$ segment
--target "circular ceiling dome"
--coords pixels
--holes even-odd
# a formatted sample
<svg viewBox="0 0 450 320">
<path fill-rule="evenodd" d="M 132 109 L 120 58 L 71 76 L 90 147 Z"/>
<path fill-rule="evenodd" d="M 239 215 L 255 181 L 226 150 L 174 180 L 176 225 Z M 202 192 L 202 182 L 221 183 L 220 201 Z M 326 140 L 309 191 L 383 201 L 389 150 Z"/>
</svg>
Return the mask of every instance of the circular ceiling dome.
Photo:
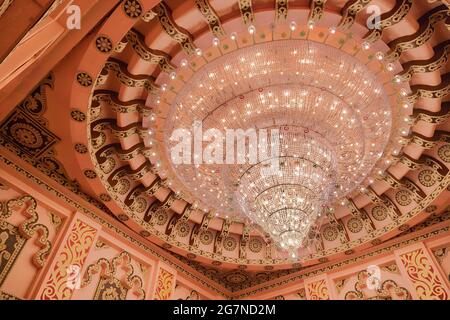
<svg viewBox="0 0 450 320">
<path fill-rule="evenodd" d="M 366 65 L 347 53 L 327 45 L 305 40 L 290 39 L 264 43 L 242 48 L 220 57 L 205 65 L 190 78 L 174 99 L 164 127 L 164 144 L 167 157 L 171 158 L 180 139 L 174 139 L 174 131 L 183 130 L 188 136 L 191 153 L 187 156 L 189 161 L 171 165 L 179 188 L 193 201 L 205 209 L 212 209 L 221 214 L 231 216 L 243 216 L 242 204 L 235 199 L 242 197 L 236 193 L 243 174 L 252 166 L 248 161 L 237 163 L 240 155 L 236 142 L 230 150 L 227 132 L 247 132 L 250 128 L 256 131 L 269 128 L 294 128 L 300 136 L 289 142 L 289 146 L 280 139 L 281 156 L 284 148 L 295 158 L 305 156 L 304 144 L 310 141 L 326 148 L 335 162 L 334 175 L 329 197 L 324 202 L 328 204 L 349 194 L 367 178 L 375 168 L 382 166 L 378 161 L 385 154 L 398 147 L 395 142 L 390 143 L 390 133 L 397 129 L 393 120 L 397 111 L 393 110 L 382 84 Z M 201 142 L 200 154 L 194 150 L 195 125 L 201 124 L 201 133 L 220 132 L 220 136 L 209 137 Z M 205 153 L 220 145 L 223 151 L 219 154 L 212 153 L 214 160 L 204 159 Z M 249 148 L 253 146 L 250 138 L 245 143 L 244 154 L 249 161 Z"/>
<path fill-rule="evenodd" d="M 83 95 L 85 103 L 72 94 L 71 106 L 87 105 L 89 154 L 103 188 L 92 178 L 88 182 L 99 195 L 108 194 L 112 199 L 105 204 L 118 219 L 143 236 L 170 251 L 196 262 L 221 269 L 246 267 L 250 270 L 285 269 L 331 261 L 390 239 L 427 217 L 425 210 L 446 186 L 446 159 L 441 157 L 445 135 L 448 105 L 444 100 L 448 87 L 444 56 L 447 44 L 448 8 L 437 3 L 420 6 L 405 0 L 391 8 L 384 0 L 382 30 L 371 30 L 366 24 L 368 16 L 363 6 L 357 9 L 328 1 L 325 8 L 313 1 L 294 4 L 284 16 L 269 2 L 260 1 L 249 10 L 236 6 L 236 2 L 211 4 L 209 14 L 189 2 L 161 3 L 142 17 L 130 23 L 130 31 L 121 35 L 102 29 L 96 39 L 111 38 L 115 49 L 110 57 L 101 52 L 96 69 L 91 68 L 91 59 L 100 53 L 94 42 L 90 53 L 79 66 L 75 85 L 88 92 Z M 172 147 L 177 145 L 177 139 L 169 140 L 176 129 L 186 129 L 194 137 L 191 126 L 200 122 L 204 134 L 213 128 L 222 133 L 230 129 L 280 131 L 279 161 L 282 174 L 266 184 L 260 173 L 266 163 L 203 164 L 176 165 L 171 158 Z M 261 231 L 258 213 L 273 227 L 285 217 L 292 222 L 292 234 L 302 233 L 302 223 L 307 222 L 318 203 L 329 208 L 319 220 L 315 243 L 301 249 L 295 262 L 275 246 L 281 242 Z M 211 140 L 200 143 L 200 150 L 212 153 Z M 262 244 L 262 249 L 252 251 L 248 243 L 254 239 Z M 284 202 L 297 205 L 294 212 L 286 208 L 276 212 Z M 292 183 L 291 187 L 276 188 L 273 182 Z M 88 89 L 82 80 L 90 77 L 93 84 Z M 202 242 L 203 234 L 209 234 L 210 242 Z M 286 224 L 280 223 L 279 233 L 284 232 Z M 217 20 L 209 20 L 215 9 Z M 274 212 L 272 221 L 265 217 Z M 111 22 L 111 30 L 118 24 Z"/>
</svg>

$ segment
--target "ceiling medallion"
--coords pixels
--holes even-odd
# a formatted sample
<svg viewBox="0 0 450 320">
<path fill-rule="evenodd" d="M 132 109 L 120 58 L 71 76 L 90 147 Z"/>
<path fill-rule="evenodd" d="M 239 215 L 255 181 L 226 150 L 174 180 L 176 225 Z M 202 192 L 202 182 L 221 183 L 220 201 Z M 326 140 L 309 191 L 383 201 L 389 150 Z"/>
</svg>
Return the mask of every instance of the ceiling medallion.
<svg viewBox="0 0 450 320">
<path fill-rule="evenodd" d="M 321 220 L 323 209 L 341 205 L 342 200 L 367 187 L 393 163 L 403 144 L 402 137 L 409 135 L 411 107 L 402 101 L 410 88 L 394 79 L 392 72 L 396 67 L 384 63 L 382 53 L 371 53 L 366 45 L 361 44 L 361 50 L 367 52 L 368 62 L 332 46 L 310 40 L 285 38 L 246 46 L 214 58 L 198 49 L 191 61 L 183 60 L 178 70 L 170 74 L 169 84 L 162 84 L 163 96 L 154 98 L 157 112 L 164 113 L 163 137 L 156 137 L 151 129 L 146 144 L 154 149 L 153 157 L 170 161 L 155 161 L 161 173 L 167 176 L 171 188 L 185 199 L 206 212 L 213 211 L 219 216 L 255 223 L 273 239 L 278 248 L 297 259 L 299 248 L 307 247 L 315 237 L 310 233 Z M 367 66 L 372 56 L 378 60 L 380 71 L 375 73 Z M 239 37 L 247 38 L 249 34 L 241 35 L 234 33 L 230 37 L 235 43 Z M 228 40 L 214 38 L 213 48 Z M 345 37 L 334 29 L 329 34 Z M 395 95 L 387 86 L 396 85 Z M 252 35 L 257 28 L 250 26 L 249 31 Z M 152 121 L 144 119 L 145 128 Z M 387 76 L 392 78 L 392 82 L 383 81 Z"/>
</svg>

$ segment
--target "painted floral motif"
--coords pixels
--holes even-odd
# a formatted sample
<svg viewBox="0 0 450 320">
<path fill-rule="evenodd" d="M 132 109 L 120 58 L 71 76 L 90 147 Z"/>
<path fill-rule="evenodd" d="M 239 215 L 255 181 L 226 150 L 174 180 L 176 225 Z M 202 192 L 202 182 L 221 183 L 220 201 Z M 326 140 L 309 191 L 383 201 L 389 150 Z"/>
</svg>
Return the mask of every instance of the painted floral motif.
<svg viewBox="0 0 450 320">
<path fill-rule="evenodd" d="M 87 147 L 83 144 L 79 143 L 76 143 L 74 149 L 75 147 L 76 152 L 80 154 L 86 154 L 88 151 Z"/>
<path fill-rule="evenodd" d="M 19 123 L 11 126 L 11 132 L 14 138 L 20 143 L 25 146 L 29 148 L 37 148 L 43 144 L 43 140 L 42 136 L 38 130 L 32 126 L 27 124 Z"/>
<path fill-rule="evenodd" d="M 389 279 L 379 283 L 378 277 L 372 279 L 367 271 L 363 270 L 358 273 L 357 279 L 358 279 L 354 286 L 354 290 L 348 291 L 345 295 L 345 300 L 393 300 L 391 299 L 400 300 L 411 300 L 411 296 L 407 289 L 403 287 L 398 286 L 396 282 Z M 395 263 L 395 267 L 391 266 L 383 267 L 388 269 L 389 271 L 396 267 Z M 375 289 L 369 287 L 370 283 Z M 379 287 L 376 289 L 378 283 Z"/>
<path fill-rule="evenodd" d="M 82 86 L 84 87 L 88 87 L 92 85 L 93 83 L 92 77 L 88 74 L 84 72 L 79 72 L 81 73 L 78 73 L 76 78 L 78 83 Z"/>
<path fill-rule="evenodd" d="M 82 111 L 75 109 L 73 109 L 70 114 L 72 119 L 78 122 L 82 122 L 86 120 L 86 116 Z"/>
<path fill-rule="evenodd" d="M 160 226 L 162 226 L 166 224 L 168 220 L 168 215 L 165 211 L 161 210 L 160 209 L 156 217 L 156 224 Z"/>
<path fill-rule="evenodd" d="M 25 245 L 26 239 L 20 236 L 18 228 L 4 221 L 0 221 L 0 285 L 2 284 L 9 272 L 13 264 L 21 251 Z"/>
<path fill-rule="evenodd" d="M 423 186 L 427 187 L 431 187 L 436 184 L 437 181 L 436 180 L 434 176 L 434 172 L 431 170 L 427 169 L 420 172 L 418 177 L 419 181 Z"/>
<path fill-rule="evenodd" d="M 188 223 L 186 222 L 181 222 L 177 227 L 177 232 L 180 237 L 184 237 L 188 236 L 190 231 L 190 227 Z"/>
<path fill-rule="evenodd" d="M 352 218 L 347 221 L 347 226 L 351 233 L 357 233 L 361 231 L 363 227 L 363 223 L 362 223 L 361 219 L 357 218 Z"/>
<path fill-rule="evenodd" d="M 41 300 L 70 300 L 74 290 L 73 288 L 68 286 L 68 277 L 69 275 L 67 271 L 70 266 L 75 266 L 82 268 L 90 249 L 93 244 L 97 230 L 78 219 L 74 224 L 69 234 L 59 255 L 51 273 L 47 281 L 46 281 L 44 289 L 40 297 Z"/>
<path fill-rule="evenodd" d="M 330 300 L 328 288 L 326 285 L 326 281 L 323 279 L 318 281 L 310 283 L 307 284 L 307 288 L 309 295 L 309 300 Z"/>
<path fill-rule="evenodd" d="M 408 206 L 412 201 L 411 196 L 409 191 L 405 190 L 400 190 L 395 194 L 395 198 L 397 202 L 398 203 L 402 206 Z"/>
<path fill-rule="evenodd" d="M 325 239 L 325 240 L 329 241 L 333 241 L 337 239 L 338 235 L 338 229 L 333 226 L 328 226 L 324 228 L 323 235 Z"/>
<path fill-rule="evenodd" d="M 96 40 L 96 47 L 99 51 L 103 53 L 110 53 L 113 47 L 112 41 L 107 37 L 105 36 L 99 36 Z"/>
<path fill-rule="evenodd" d="M 385 207 L 381 206 L 375 206 L 372 210 L 372 216 L 375 220 L 380 221 L 382 221 L 386 219 L 387 217 L 387 211 Z"/>
<path fill-rule="evenodd" d="M 166 270 L 161 268 L 159 272 L 157 283 L 157 288 L 155 294 L 155 300 L 169 300 L 172 294 L 172 293 L 175 277 L 174 275 Z"/>
<path fill-rule="evenodd" d="M 422 249 L 420 249 L 401 255 L 400 258 L 415 289 L 418 297 L 422 300 L 448 300 L 449 298 L 448 294 L 442 283 L 440 278 Z"/>
<path fill-rule="evenodd" d="M 113 277 L 102 277 L 97 288 L 96 292 L 94 296 L 94 300 L 126 300 L 127 292 L 128 291 L 122 284 L 119 280 Z"/>
<path fill-rule="evenodd" d="M 224 249 L 228 251 L 232 251 L 236 249 L 237 245 L 237 243 L 236 239 L 230 236 L 226 238 L 225 237 L 223 244 Z"/>
<path fill-rule="evenodd" d="M 136 0 L 128 0 L 124 3 L 123 7 L 126 15 L 131 18 L 135 18 L 139 17 L 142 13 L 143 12 L 142 5 Z"/>
<path fill-rule="evenodd" d="M 450 145 L 448 144 L 441 146 L 438 150 L 438 154 L 441 159 L 445 162 L 450 163 Z"/>
<path fill-rule="evenodd" d="M 214 237 L 211 231 L 202 231 L 200 234 L 200 242 L 204 245 L 208 245 L 212 243 Z"/>
<path fill-rule="evenodd" d="M 90 179 L 95 179 L 97 177 L 97 173 L 96 175 L 95 171 L 88 169 L 89 170 L 84 170 L 84 172 L 83 172 L 86 177 Z"/>
<path fill-rule="evenodd" d="M 249 241 L 249 248 L 251 252 L 255 253 L 259 253 L 262 249 L 263 246 L 261 240 L 257 238 L 251 238 Z"/>
</svg>

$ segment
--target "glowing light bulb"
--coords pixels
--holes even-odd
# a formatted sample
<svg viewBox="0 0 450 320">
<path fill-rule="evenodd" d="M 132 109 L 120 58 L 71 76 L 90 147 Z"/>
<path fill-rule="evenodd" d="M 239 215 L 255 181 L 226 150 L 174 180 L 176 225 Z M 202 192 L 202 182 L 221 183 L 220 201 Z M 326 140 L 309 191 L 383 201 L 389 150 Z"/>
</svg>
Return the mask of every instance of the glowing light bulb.
<svg viewBox="0 0 450 320">
<path fill-rule="evenodd" d="M 297 23 L 295 21 L 291 21 L 290 23 L 290 27 L 291 31 L 295 31 L 297 27 Z"/>
</svg>

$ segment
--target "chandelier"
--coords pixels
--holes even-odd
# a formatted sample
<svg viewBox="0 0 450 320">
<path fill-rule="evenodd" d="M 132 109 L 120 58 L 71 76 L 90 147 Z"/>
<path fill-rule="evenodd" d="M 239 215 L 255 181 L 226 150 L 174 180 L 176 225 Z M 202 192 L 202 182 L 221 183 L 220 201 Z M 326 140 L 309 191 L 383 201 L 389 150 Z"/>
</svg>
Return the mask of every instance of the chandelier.
<svg viewBox="0 0 450 320">
<path fill-rule="evenodd" d="M 296 257 L 296 249 L 306 244 L 310 230 L 320 215 L 324 205 L 329 202 L 336 175 L 336 161 L 332 148 L 325 139 L 316 134 L 299 132 L 298 128 L 283 127 L 280 136 L 280 145 L 279 156 L 276 160 L 280 166 L 273 171 L 271 164 L 272 159 L 263 161 L 247 169 L 241 176 L 237 190 L 237 198 L 244 213 L 267 232 L 283 250 L 290 252 L 292 256 Z"/>
<path fill-rule="evenodd" d="M 379 169 L 379 161 L 385 152 L 390 152 L 398 146 L 390 142 L 390 134 L 397 124 L 392 123 L 393 111 L 383 86 L 368 68 L 357 59 L 334 47 L 306 40 L 295 40 L 291 39 L 266 42 L 242 48 L 206 62 L 201 68 L 191 70 L 188 63 L 182 63 L 190 78 L 176 94 L 167 115 L 164 130 L 164 145 L 166 157 L 171 158 L 171 151 L 176 144 L 172 137 L 173 131 L 183 128 L 189 131 L 195 121 L 200 122 L 204 132 L 213 129 L 224 133 L 228 130 L 275 129 L 279 131 L 278 169 L 271 173 L 267 159 L 254 163 L 207 163 L 171 164 L 173 189 L 184 190 L 185 199 L 195 203 L 206 211 L 214 211 L 225 218 L 247 217 L 262 228 L 281 249 L 291 252 L 294 257 L 298 248 L 304 246 L 309 232 L 315 224 L 324 207 L 351 193 L 366 180 L 373 171 Z M 210 141 L 202 141 L 202 149 L 208 148 Z M 225 141 L 219 141 L 225 151 Z M 252 142 L 246 141 L 247 148 Z"/>
</svg>

